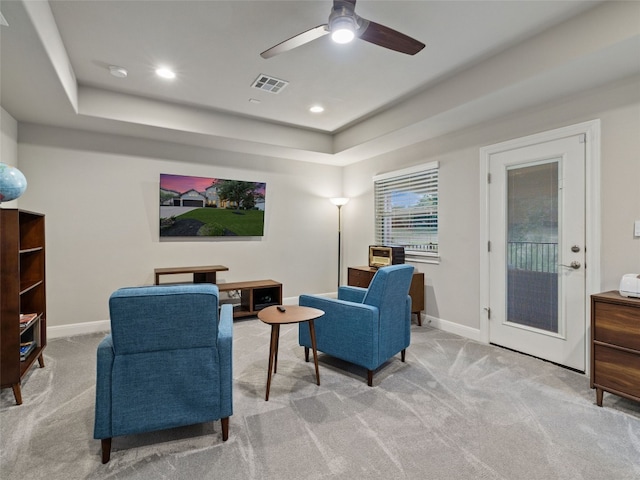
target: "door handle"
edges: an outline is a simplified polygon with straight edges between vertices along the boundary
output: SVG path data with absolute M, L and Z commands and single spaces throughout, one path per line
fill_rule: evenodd
M 567 268 L 578 269 L 581 267 L 581 263 L 577 261 L 572 261 L 569 265 L 559 264 L 559 266 L 565 267 Z

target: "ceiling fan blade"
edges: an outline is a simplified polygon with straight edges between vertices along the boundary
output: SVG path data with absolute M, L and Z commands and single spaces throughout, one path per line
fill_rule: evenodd
M 266 59 L 293 49 L 303 45 L 323 36 L 329 33 L 329 29 L 328 25 L 324 24 L 294 36 L 266 50 L 259 55 Z
M 423 43 L 397 31 L 383 25 L 359 17 L 359 21 L 361 26 L 357 33 L 359 38 L 368 42 L 396 51 L 410 55 L 414 55 L 420 51 L 426 46 Z

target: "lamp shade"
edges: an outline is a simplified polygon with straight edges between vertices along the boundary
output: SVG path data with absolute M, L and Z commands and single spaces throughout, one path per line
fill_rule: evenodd
M 26 191 L 27 183 L 25 176 L 16 168 L 0 162 L 0 202 L 6 202 L 14 200 L 21 196 Z
M 337 206 L 342 206 L 349 202 L 349 198 L 345 197 L 332 197 L 334 198 L 330 198 L 331 203 L 332 203 Z

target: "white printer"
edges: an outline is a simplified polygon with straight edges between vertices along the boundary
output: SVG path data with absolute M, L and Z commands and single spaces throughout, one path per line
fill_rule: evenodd
M 635 297 L 640 298 L 640 274 L 637 274 L 627 274 L 623 275 L 620 283 L 619 292 L 621 296 L 628 297 Z

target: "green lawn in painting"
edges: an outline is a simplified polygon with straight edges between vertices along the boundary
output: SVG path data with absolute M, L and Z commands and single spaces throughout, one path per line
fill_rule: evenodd
M 202 222 L 210 228 L 202 228 L 203 235 L 214 235 L 263 236 L 264 218 L 264 211 L 258 210 L 241 210 L 210 208 L 200 208 L 178 216 L 175 219 L 194 219 Z

